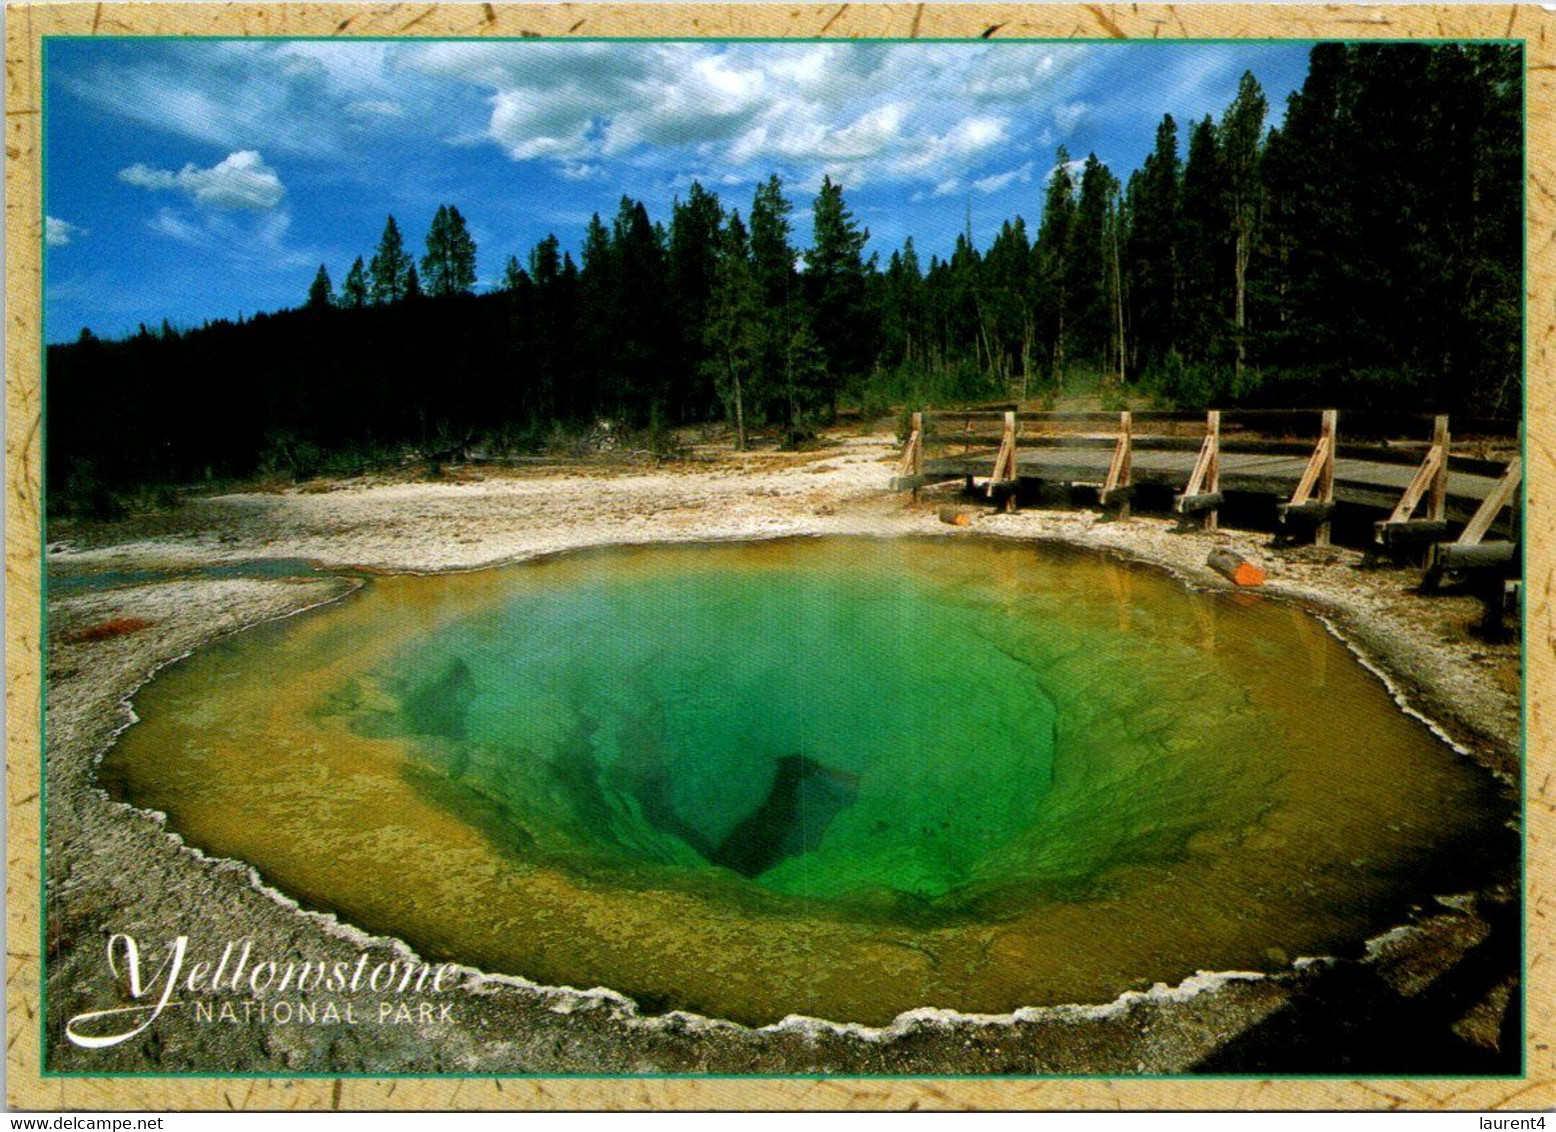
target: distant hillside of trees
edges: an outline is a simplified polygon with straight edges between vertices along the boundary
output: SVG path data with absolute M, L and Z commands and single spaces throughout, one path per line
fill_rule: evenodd
M 663 224 L 627 197 L 609 222 L 593 217 L 576 263 L 553 235 L 506 263 L 499 288 L 475 295 L 477 248 L 457 207 L 440 208 L 416 261 L 391 216 L 373 256 L 350 264 L 338 288 L 322 265 L 301 307 L 181 332 L 165 324 L 116 342 L 83 335 L 47 351 L 49 482 L 174 482 L 247 475 L 265 466 L 303 472 L 330 452 L 432 448 L 479 436 L 522 448 L 556 427 L 604 417 L 646 427 L 728 418 L 740 435 L 759 423 L 799 433 L 846 401 L 871 406 L 1054 394 L 1081 372 L 1175 405 L 1398 406 L 1490 416 L 1517 414 L 1522 397 L 1522 49 L 1508 45 L 1320 44 L 1278 130 L 1252 74 L 1219 119 L 1159 123 L 1154 150 L 1124 183 L 1093 155 L 1076 162 L 1062 148 L 1043 192 L 1035 236 L 1020 216 L 1006 222 L 984 250 L 964 231 L 949 258 L 922 261 L 911 239 L 880 263 L 837 183 L 825 179 L 814 202 L 812 246 L 795 247 L 791 205 L 776 174 L 759 186 L 744 215 L 695 183 Z

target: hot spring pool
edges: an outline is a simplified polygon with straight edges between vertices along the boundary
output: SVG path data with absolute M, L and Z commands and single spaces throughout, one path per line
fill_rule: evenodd
M 1021 1005 L 1110 1000 L 1125 990 L 1207 969 L 1274 969 L 1301 955 L 1335 953 L 1404 918 L 1412 904 L 1472 885 L 1506 849 L 1505 808 L 1492 781 L 1396 707 L 1379 681 L 1306 612 L 1252 595 L 1195 593 L 1162 573 L 1079 550 L 994 541 L 832 539 L 587 551 L 478 574 L 382 578 L 345 602 L 229 637 L 171 668 L 136 696 L 138 722 L 104 760 L 103 781 L 116 796 L 167 813 L 170 827 L 203 850 L 248 861 L 276 888 L 365 929 L 406 939 L 422 954 L 553 984 L 617 988 L 651 1010 L 679 1008 L 756 1024 L 796 1013 L 877 1024 L 918 1005 L 1001 1013 Z

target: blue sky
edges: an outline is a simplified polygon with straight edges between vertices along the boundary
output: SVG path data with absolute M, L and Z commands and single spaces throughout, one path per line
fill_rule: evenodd
M 970 213 L 976 242 L 985 247 L 1003 219 L 1023 214 L 1035 230 L 1045 178 L 1062 143 L 1076 160 L 1093 151 L 1124 180 L 1149 151 L 1162 113 L 1174 114 L 1186 150 L 1186 122 L 1225 109 L 1244 70 L 1252 70 L 1270 99 L 1272 124 L 1306 74 L 1308 44 L 543 43 L 532 41 L 261 41 L 52 39 L 47 44 L 46 182 L 47 340 L 71 340 L 83 327 L 113 337 L 166 318 L 178 326 L 300 304 L 321 261 L 338 285 L 355 256 L 369 257 L 391 212 L 417 255 L 438 204 L 457 204 L 476 237 L 481 288 L 495 283 L 509 254 L 521 257 L 550 231 L 575 253 L 591 212 L 611 218 L 623 193 L 645 201 L 653 218 L 668 223 L 670 202 L 696 179 L 746 214 L 756 182 L 777 171 L 794 203 L 798 243 L 808 240 L 810 201 L 824 173 L 843 183 L 846 200 L 883 258 L 911 234 L 924 257 L 948 252 Z

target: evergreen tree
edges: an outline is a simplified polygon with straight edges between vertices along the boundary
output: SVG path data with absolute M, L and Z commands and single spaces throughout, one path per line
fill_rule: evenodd
M 954 249 L 938 289 L 943 333 L 942 349 L 945 360 L 953 364 L 964 360 L 977 369 L 983 370 L 988 354 L 985 323 L 981 304 L 982 258 L 974 245 L 970 225 L 957 238 Z
M 557 363 L 574 331 L 568 297 L 563 288 L 563 262 L 558 238 L 549 232 L 529 253 L 529 275 L 533 282 L 532 350 L 524 368 L 527 378 L 521 399 L 527 415 L 536 419 L 542 416 L 546 406 L 567 400 L 562 392 Z M 580 416 L 595 406 L 570 405 L 568 409 Z
M 1037 244 L 1034 249 L 1039 312 L 1043 322 L 1039 332 L 1045 348 L 1045 363 L 1056 387 L 1062 387 L 1067 367 L 1067 328 L 1065 319 L 1070 303 L 1066 285 L 1071 274 L 1067 266 L 1075 214 L 1075 184 L 1069 168 L 1070 160 L 1067 150 L 1062 145 L 1056 153 L 1056 164 L 1049 178 Z
M 771 309 L 786 308 L 791 296 L 791 285 L 795 276 L 796 253 L 790 242 L 792 204 L 783 196 L 780 178 L 775 173 L 757 188 L 750 215 L 750 239 L 755 273 L 766 304 Z
M 421 261 L 422 272 L 426 277 L 426 292 L 433 297 L 472 293 L 476 281 L 475 264 L 475 245 L 462 216 L 455 206 L 439 205 L 426 238 L 426 252 Z
M 797 422 L 794 416 L 795 402 L 783 394 L 788 378 L 788 357 L 793 325 L 801 315 L 802 299 L 796 284 L 796 253 L 790 241 L 792 205 L 783 194 L 780 178 L 775 173 L 757 187 L 751 208 L 749 230 L 753 272 L 764 307 L 762 360 L 759 372 L 759 387 L 772 393 L 774 405 L 792 432 Z
M 359 255 L 353 263 L 342 286 L 340 297 L 340 306 L 347 308 L 361 308 L 367 304 L 369 296 L 368 284 L 363 259 Z
M 474 286 L 474 243 L 451 205 L 434 217 L 427 258 L 414 270 L 391 217 L 369 268 L 357 257 L 339 288 L 340 315 L 327 309 L 332 281 L 321 267 L 303 309 L 241 315 L 183 332 L 150 315 L 132 337 L 50 345 L 50 476 L 62 483 L 84 459 L 108 485 L 247 474 L 262 466 L 296 468 L 299 444 L 342 453 L 359 444 L 434 444 L 475 431 L 529 438 L 606 413 L 648 422 L 699 419 L 723 406 L 742 442 L 754 421 L 786 423 L 792 438 L 847 377 L 865 404 L 966 402 L 1004 392 L 1012 376 L 1096 361 L 1186 406 L 1210 403 L 1416 408 L 1477 416 L 1515 413 L 1522 395 L 1523 57 L 1516 44 L 1320 43 L 1278 129 L 1265 132 L 1263 97 L 1251 77 L 1221 114 L 1180 131 L 1168 117 L 1122 200 L 1112 174 L 1093 157 L 1076 177 L 1063 150 L 1046 186 L 1035 243 L 1018 217 L 1001 225 L 983 250 L 969 227 L 925 267 L 911 238 L 878 270 L 836 184 L 823 182 L 804 272 L 797 271 L 789 205 L 776 175 L 760 185 L 748 214 L 723 220 L 715 195 L 695 185 L 662 225 L 629 197 L 610 224 L 594 217 L 584 237 L 581 271 L 552 235 L 506 265 L 500 294 L 394 306 L 421 286 L 454 295 Z
M 369 265 L 369 293 L 372 303 L 379 304 L 395 302 L 405 296 L 412 263 L 410 256 L 404 251 L 403 240 L 394 217 L 389 215 L 377 249 Z
M 813 204 L 813 244 L 805 254 L 805 281 L 812 323 L 811 330 L 826 359 L 824 371 L 832 380 L 827 388 L 814 391 L 818 401 L 835 400 L 838 382 L 845 376 L 865 374 L 874 358 L 876 320 L 867 303 L 867 277 L 873 270 L 875 262 L 866 263 L 862 254 L 870 232 L 860 228 L 845 205 L 841 186 L 826 176 Z
M 752 262 L 747 232 L 737 210 L 731 217 L 721 237 L 703 334 L 708 356 L 702 366 L 712 374 L 717 390 L 736 426 L 736 449 L 746 448 L 746 401 L 760 365 L 763 347 L 763 305 Z
M 1035 331 L 1033 283 L 1031 269 L 1031 249 L 1024 220 L 1019 216 L 1003 223 L 983 262 L 981 298 L 981 307 L 987 327 L 985 337 L 991 372 L 1007 383 L 1018 369 L 1025 376 L 1033 358 Z
M 913 239 L 908 236 L 900 253 L 893 252 L 885 274 L 882 319 L 882 351 L 889 365 L 913 367 L 922 370 L 928 366 L 927 343 L 929 334 L 924 277 Z
M 619 336 L 612 345 L 617 362 L 616 391 L 623 409 L 635 421 L 663 422 L 672 396 L 668 359 L 675 330 L 671 323 L 666 292 L 665 252 L 662 231 L 653 225 L 642 202 L 623 196 L 612 227 L 612 251 L 615 273 L 615 323 Z
M 802 423 L 806 410 L 816 408 L 833 387 L 833 380 L 829 372 L 825 348 L 815 333 L 807 310 L 799 307 L 791 316 L 783 345 L 783 380 L 781 390 L 786 403 L 789 439 L 790 444 L 797 444 L 805 431 Z
M 1414 390 L 1422 407 L 1449 410 L 1477 403 L 1483 412 L 1508 411 L 1518 404 L 1521 370 L 1518 330 L 1522 257 L 1518 194 L 1490 188 L 1517 180 L 1520 125 L 1516 51 L 1492 44 L 1319 45 L 1312 50 L 1306 82 L 1291 98 L 1283 126 L 1270 137 L 1261 170 L 1268 217 L 1250 287 L 1250 326 L 1261 365 L 1278 377 L 1274 395 L 1290 404 L 1391 399 L 1398 387 Z
M 456 206 L 449 205 L 449 231 L 451 270 L 450 282 L 453 293 L 473 293 L 477 280 L 477 269 L 476 264 L 477 246 L 463 217 Z
M 610 232 L 596 212 L 587 226 L 583 245 L 578 297 L 579 383 L 591 405 L 603 402 L 605 390 L 617 388 L 617 360 L 613 346 L 620 336 L 618 321 L 621 313 L 616 305 L 616 267 Z M 610 410 L 619 411 L 619 403 Z
M 503 291 L 512 294 L 518 294 L 531 281 L 528 275 L 520 265 L 516 256 L 510 255 L 505 266 L 502 287 Z
M 677 397 L 683 415 L 700 419 L 716 406 L 716 391 L 703 362 L 708 355 L 704 333 L 721 252 L 721 229 L 724 213 L 717 197 L 694 180 L 685 201 L 675 199 L 668 237 L 667 269 L 673 324 L 678 332 L 671 361 L 672 372 L 693 379 Z
M 1185 362 L 1204 369 L 1224 359 L 1231 290 L 1231 217 L 1226 190 L 1227 184 L 1217 132 L 1208 114 L 1191 131 L 1181 197 L 1181 250 L 1182 290 L 1180 302 L 1181 331 L 1176 342 Z
M 307 301 L 307 308 L 316 310 L 328 308 L 334 304 L 334 295 L 333 286 L 325 265 L 321 263 L 309 290 Z
M 537 287 L 544 290 L 552 286 L 560 275 L 561 269 L 560 240 L 553 234 L 548 234 L 532 250 L 529 257 L 529 274 Z
M 1065 276 L 1066 319 L 1074 357 L 1086 359 L 1099 366 L 1105 366 L 1112 328 L 1111 278 L 1113 274 L 1109 221 L 1119 184 L 1106 167 L 1091 153 L 1084 164 L 1064 268 Z
M 1248 266 L 1252 257 L 1263 192 L 1259 174 L 1267 103 L 1260 87 L 1251 72 L 1244 72 L 1237 95 L 1223 117 L 1219 133 L 1233 237 L 1233 262 L 1235 357 L 1236 389 L 1241 390 L 1246 351 L 1246 307 Z
M 1137 370 L 1154 371 L 1176 346 L 1178 327 L 1180 216 L 1179 200 L 1182 165 L 1179 155 L 1176 122 L 1166 114 L 1157 128 L 1155 147 L 1131 180 L 1128 195 L 1131 220 L 1128 231 L 1126 261 L 1130 277 Z

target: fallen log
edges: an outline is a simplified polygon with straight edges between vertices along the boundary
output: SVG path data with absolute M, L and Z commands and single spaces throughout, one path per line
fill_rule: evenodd
M 1232 551 L 1224 549 L 1215 549 L 1207 557 L 1207 565 L 1238 586 L 1258 586 L 1264 584 L 1266 576 L 1263 570 Z

